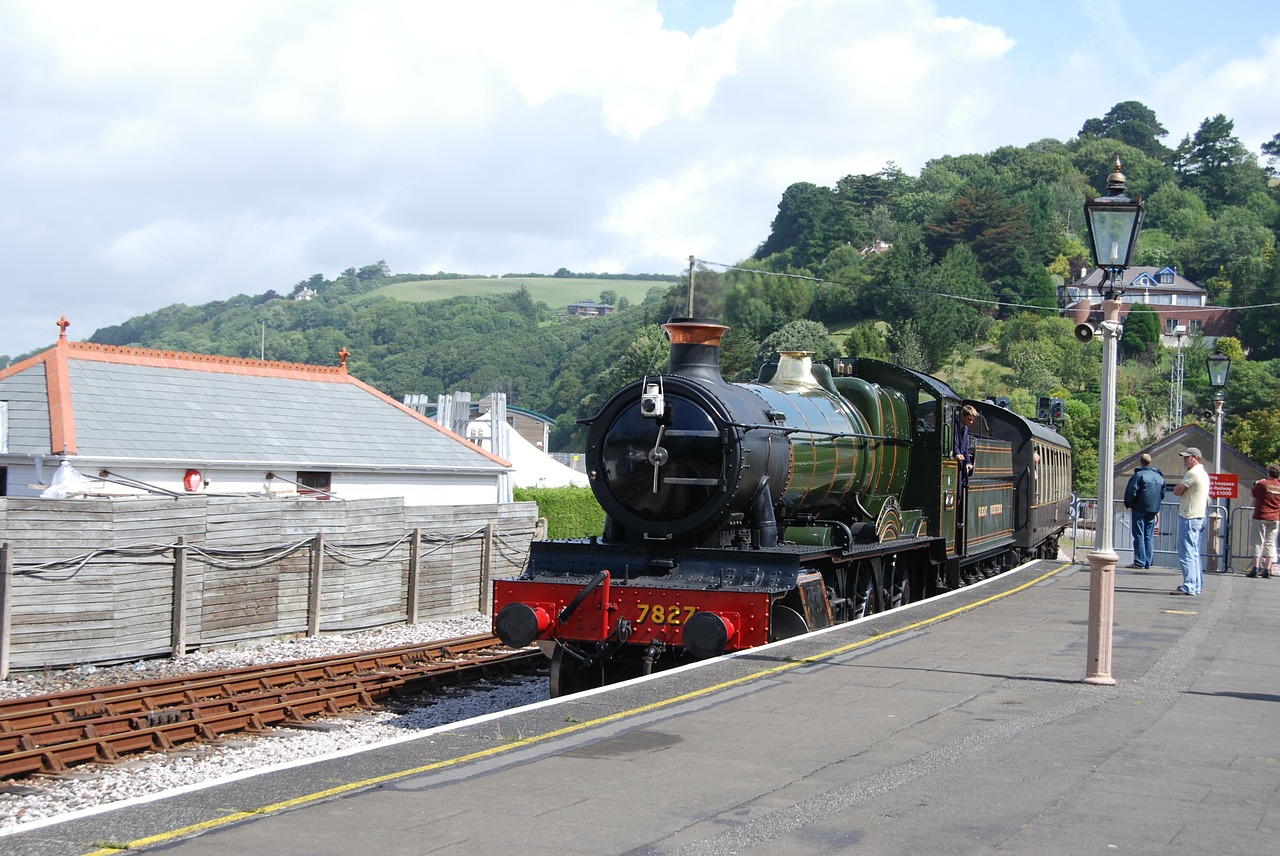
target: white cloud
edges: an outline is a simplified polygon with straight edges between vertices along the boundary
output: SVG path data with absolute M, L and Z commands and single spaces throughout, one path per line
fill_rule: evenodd
M 124 0 L 10 0 L 0 13 L 0 194 L 9 205 L 0 223 L 10 272 L 23 282 L 55 282 L 56 288 L 19 288 L 0 320 L 0 351 L 15 354 L 53 341 L 57 316 L 67 312 L 80 336 L 172 302 L 193 303 L 287 287 L 302 278 L 386 259 L 393 270 L 491 273 L 558 269 L 680 272 L 688 255 L 737 262 L 764 240 L 783 190 L 795 180 L 831 185 L 844 174 L 877 171 L 889 160 L 914 173 L 930 158 L 1073 135 L 1084 121 L 1129 98 L 1149 104 L 1178 139 L 1210 114 L 1227 113 L 1252 146 L 1271 138 L 1280 54 L 1275 38 L 1243 44 L 1197 28 L 1199 51 L 1181 64 L 1132 59 L 1115 67 L 1098 63 L 1097 47 L 1108 21 L 1122 32 L 1147 32 L 1122 18 L 1135 3 L 1044 7 L 1042 26 L 1020 32 L 948 0 L 737 0 L 728 19 L 664 30 L 659 0 L 479 0 L 462 4 L 412 0 L 237 0 L 210 5 Z

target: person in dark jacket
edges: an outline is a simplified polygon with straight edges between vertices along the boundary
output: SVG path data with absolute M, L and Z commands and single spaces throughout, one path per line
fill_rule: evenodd
M 1151 465 L 1152 461 L 1150 454 L 1142 453 L 1139 463 L 1126 486 L 1123 505 L 1131 510 L 1134 559 L 1127 567 L 1137 569 L 1151 568 L 1152 563 L 1156 522 L 1165 496 L 1166 484 L 1162 471 Z

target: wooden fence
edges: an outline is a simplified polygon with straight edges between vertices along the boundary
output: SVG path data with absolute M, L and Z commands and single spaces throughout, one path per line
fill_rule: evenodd
M 122 662 L 256 640 L 349 631 L 490 612 L 492 579 L 519 573 L 538 522 L 535 503 L 432 507 L 406 506 L 398 499 L 335 501 L 184 497 L 179 500 L 149 498 L 64 500 L 0 499 L 0 679 L 11 670 Z

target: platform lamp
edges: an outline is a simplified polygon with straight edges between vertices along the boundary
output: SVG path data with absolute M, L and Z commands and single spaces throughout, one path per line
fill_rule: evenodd
M 1207 367 L 1214 406 L 1214 473 L 1222 474 L 1222 435 L 1224 414 L 1225 390 L 1229 374 L 1231 360 L 1226 354 L 1214 353 L 1207 357 Z M 1216 500 L 1210 513 L 1209 528 L 1210 550 L 1212 557 L 1211 570 L 1225 572 L 1227 564 L 1222 558 L 1221 540 L 1222 522 L 1226 513 L 1220 500 Z
M 1215 426 L 1214 468 L 1216 473 L 1221 473 L 1221 451 L 1223 416 L 1223 411 L 1225 400 L 1225 389 L 1228 379 L 1231 360 L 1227 355 L 1220 353 L 1214 353 L 1206 358 L 1210 386 L 1212 390 L 1212 399 L 1214 404 Z
M 1083 683 L 1109 686 L 1115 684 L 1111 669 L 1114 573 L 1118 560 L 1113 543 L 1113 500 L 1117 361 L 1121 300 L 1125 288 L 1123 274 L 1128 266 L 1142 226 L 1145 211 L 1142 198 L 1125 196 L 1126 181 L 1118 155 L 1108 182 L 1108 196 L 1085 200 L 1085 214 L 1095 263 L 1104 273 L 1100 284 L 1103 320 L 1099 328 L 1103 341 L 1102 383 L 1100 412 L 1098 510 L 1094 551 L 1088 556 L 1091 569 L 1088 626 L 1087 665 Z

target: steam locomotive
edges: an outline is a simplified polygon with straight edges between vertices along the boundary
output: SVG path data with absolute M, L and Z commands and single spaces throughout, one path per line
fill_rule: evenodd
M 1071 448 L 1062 436 L 995 403 L 963 400 L 945 383 L 925 374 L 877 360 L 853 358 L 815 364 L 807 352 L 784 352 L 751 383 L 727 383 L 719 371 L 719 343 L 727 327 L 707 320 L 677 319 L 663 325 L 671 344 L 669 371 L 622 387 L 589 421 L 585 460 L 592 488 L 607 517 L 602 536 L 582 540 L 536 541 L 520 577 L 494 582 L 494 631 L 507 646 L 524 647 L 536 641 L 551 658 L 551 694 L 557 696 L 796 635 L 932 596 L 1011 568 L 1027 558 L 1056 556 L 1070 506 Z M 957 450 L 958 414 L 966 403 L 979 412 L 967 449 Z

